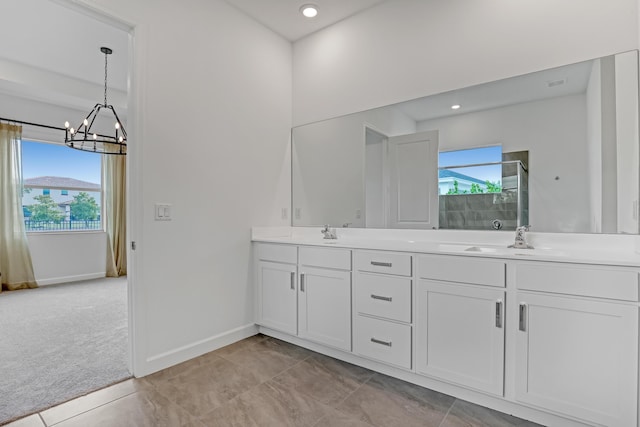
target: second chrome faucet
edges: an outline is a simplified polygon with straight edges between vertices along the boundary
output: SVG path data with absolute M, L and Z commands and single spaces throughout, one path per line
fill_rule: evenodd
M 526 237 L 526 232 L 530 229 L 530 225 L 525 226 L 520 226 L 516 228 L 516 232 L 514 244 L 508 246 L 509 248 L 526 249 L 534 249 L 534 247 L 527 242 Z

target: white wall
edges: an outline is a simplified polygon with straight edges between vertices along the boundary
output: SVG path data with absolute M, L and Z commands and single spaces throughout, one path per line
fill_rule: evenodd
M 585 95 L 572 95 L 539 101 L 420 122 L 417 126 L 418 131 L 439 130 L 440 151 L 444 151 L 501 144 L 504 152 L 529 150 L 529 221 L 534 230 L 549 232 L 590 232 L 590 196 L 588 184 L 586 138 L 586 104 Z
M 618 232 L 637 234 L 639 230 L 638 225 L 638 197 L 640 189 L 640 169 L 639 165 L 640 157 L 638 139 L 639 114 L 638 105 L 638 76 L 637 72 L 638 52 L 630 52 L 623 55 L 615 56 L 615 67 L 616 130 L 617 148 L 617 216 Z
M 174 364 L 254 333 L 254 292 L 251 272 L 250 227 L 257 225 L 288 225 L 290 220 L 281 218 L 281 209 L 290 207 L 290 159 L 288 148 L 291 123 L 291 44 L 220 0 L 187 0 L 179 2 L 164 0 L 81 0 L 85 3 L 134 24 L 132 102 L 130 119 L 129 178 L 133 197 L 129 206 L 133 222 L 131 238 L 137 242 L 138 249 L 132 253 L 131 275 L 134 335 L 134 373 L 139 376 Z M 157 202 L 172 204 L 173 221 L 154 222 L 153 205 Z
M 598 0 L 550 0 L 528 1 L 498 0 L 394 0 L 382 4 L 294 43 L 293 72 L 294 125 L 298 125 L 463 87 L 572 63 L 638 48 L 638 0 L 620 0 L 613 2 Z
M 29 247 L 34 267 L 34 271 L 37 283 L 41 286 L 50 284 L 61 283 L 105 277 L 106 269 L 106 232 L 78 232 L 76 233 L 28 233 L 28 239 Z

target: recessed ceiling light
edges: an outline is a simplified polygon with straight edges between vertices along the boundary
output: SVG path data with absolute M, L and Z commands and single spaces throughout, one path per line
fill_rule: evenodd
M 458 104 L 455 104 L 451 106 L 451 109 L 456 110 L 460 108 L 462 106 Z
M 318 9 L 316 5 L 310 4 L 304 4 L 300 9 L 300 11 L 305 17 L 310 18 L 316 17 L 318 13 Z

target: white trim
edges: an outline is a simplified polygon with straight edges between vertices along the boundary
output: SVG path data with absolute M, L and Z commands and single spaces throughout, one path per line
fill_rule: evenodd
M 81 0 L 50 0 L 53 2 L 67 8 L 75 11 L 84 15 L 111 26 L 127 32 L 131 32 L 134 29 L 135 25 L 119 17 L 114 16 L 99 8 L 89 4 L 85 1 Z
M 63 276 L 45 279 L 36 279 L 38 286 L 45 286 L 63 283 L 67 283 L 81 281 L 96 279 L 106 277 L 106 271 L 99 272 L 79 275 L 67 276 Z
M 178 364 L 218 349 L 241 340 L 252 336 L 258 334 L 258 329 L 256 325 L 251 323 L 198 341 L 172 350 L 149 357 L 145 360 L 146 364 L 134 374 L 138 378 Z

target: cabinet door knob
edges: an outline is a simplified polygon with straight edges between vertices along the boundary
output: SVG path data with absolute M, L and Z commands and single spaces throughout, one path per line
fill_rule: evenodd
M 503 302 L 500 298 L 496 301 L 495 322 L 495 326 L 498 328 L 502 328 L 503 324 L 503 317 L 502 310 Z
M 301 273 L 300 276 L 300 291 L 303 292 L 305 291 L 305 273 Z
M 520 303 L 519 306 L 519 330 L 525 332 L 526 332 L 526 316 L 527 304 L 525 303 Z
M 295 272 L 291 272 L 291 282 L 290 287 L 291 285 L 291 290 L 295 290 L 295 277 L 296 273 Z

